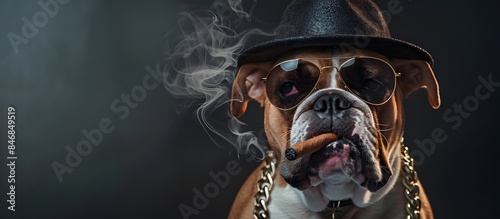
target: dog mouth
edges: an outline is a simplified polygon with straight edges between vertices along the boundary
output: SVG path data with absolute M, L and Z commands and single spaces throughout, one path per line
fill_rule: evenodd
M 300 190 L 304 190 L 312 186 L 315 187 L 325 183 L 335 186 L 339 186 L 353 182 L 373 192 L 378 190 L 384 186 L 391 174 L 388 168 L 379 165 L 379 164 L 367 150 L 369 146 L 365 145 L 358 134 L 350 135 L 344 135 L 340 134 L 337 139 L 322 146 L 320 149 L 302 157 L 297 161 L 299 168 L 293 173 L 291 177 L 284 177 L 287 182 Z
M 312 186 L 317 186 L 325 181 L 327 181 L 332 184 L 342 184 L 347 182 L 349 177 L 351 177 L 356 173 L 358 173 L 359 165 L 356 165 L 356 160 L 353 158 L 357 157 L 359 153 L 357 149 L 353 144 L 352 141 L 346 138 L 339 138 L 339 139 L 328 144 L 319 150 L 311 154 L 309 158 L 308 170 L 307 175 Z

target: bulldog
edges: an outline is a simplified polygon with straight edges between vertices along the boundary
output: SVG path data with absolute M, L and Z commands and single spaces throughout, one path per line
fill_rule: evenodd
M 404 117 L 403 100 L 420 88 L 426 88 L 430 105 L 434 108 L 440 107 L 439 87 L 432 68 L 433 61 L 429 54 L 419 47 L 389 37 L 387 27 L 378 7 L 369 1 L 333 1 L 296 1 L 287 8 L 281 23 L 282 28 L 278 39 L 258 46 L 242 57 L 233 86 L 230 110 L 233 116 L 238 117 L 245 113 L 249 100 L 257 101 L 264 109 L 264 125 L 270 151 L 276 165 L 267 184 L 270 189 L 264 202 L 255 199 L 262 179 L 268 177 L 269 162 L 263 162 L 248 178 L 239 191 L 229 214 L 229 218 L 377 218 L 433 218 L 432 209 L 421 183 L 416 178 L 402 143 L 404 131 Z M 370 37 L 371 44 L 357 47 L 355 39 L 360 36 Z M 326 17 L 317 16 L 307 17 L 306 8 L 314 8 L 315 13 Z M 326 27 L 304 30 L 304 26 L 317 25 Z M 361 31 L 339 23 L 364 27 Z M 304 142 L 314 142 L 307 146 L 296 146 Z M 412 181 L 410 187 L 415 187 L 408 191 L 408 177 Z M 416 208 L 408 211 L 408 205 L 416 204 Z M 353 46 L 345 50 L 343 42 Z M 375 17 L 370 17 L 374 10 L 379 14 Z M 262 212 L 256 211 L 256 206 L 260 206 Z M 329 25 L 320 22 L 337 22 Z M 411 197 L 416 191 L 417 197 Z

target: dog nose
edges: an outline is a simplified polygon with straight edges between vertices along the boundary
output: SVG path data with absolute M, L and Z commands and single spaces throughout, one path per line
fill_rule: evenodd
M 332 94 L 328 95 L 324 95 L 317 99 L 313 106 L 313 110 L 314 110 L 319 113 L 334 114 L 338 114 L 342 112 L 342 111 L 350 108 L 351 106 L 350 102 L 340 95 L 338 94 Z

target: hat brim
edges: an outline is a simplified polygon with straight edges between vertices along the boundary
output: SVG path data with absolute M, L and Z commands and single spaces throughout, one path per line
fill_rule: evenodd
M 315 47 L 338 46 L 347 50 L 351 48 L 364 49 L 382 54 L 390 58 L 411 59 L 416 59 L 426 61 L 433 67 L 434 62 L 432 56 L 425 50 L 418 46 L 402 40 L 391 38 L 378 37 L 358 35 L 335 35 L 331 36 L 326 36 L 292 37 L 272 40 L 258 44 L 242 52 L 238 58 L 238 66 L 252 62 L 257 62 L 273 60 L 291 51 L 306 47 Z

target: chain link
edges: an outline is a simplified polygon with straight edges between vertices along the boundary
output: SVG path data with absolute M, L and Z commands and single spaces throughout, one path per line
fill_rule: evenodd
M 403 163 L 402 171 L 403 175 L 402 183 L 405 188 L 405 197 L 407 201 L 405 207 L 407 214 L 406 219 L 420 219 L 420 208 L 421 204 L 419 194 L 418 177 L 414 167 L 414 161 L 410 156 L 408 152 L 408 148 L 401 142 L 401 151 Z M 274 184 L 273 177 L 275 173 L 276 163 L 276 158 L 273 152 L 269 150 L 268 155 L 264 161 L 264 165 L 261 170 L 260 178 L 257 184 L 257 192 L 254 198 L 254 204 L 255 208 L 253 213 L 255 219 L 270 219 L 268 208 L 268 206 L 270 199 L 270 194 Z
M 270 194 L 274 184 L 273 179 L 274 174 L 275 176 L 276 164 L 277 160 L 273 152 L 268 150 L 268 155 L 264 161 L 264 165 L 261 170 L 260 174 L 260 178 L 257 184 L 257 192 L 254 198 L 254 203 L 255 209 L 253 214 L 255 219 L 266 219 L 270 218 L 269 215 L 268 207 L 267 207 L 270 200 Z

